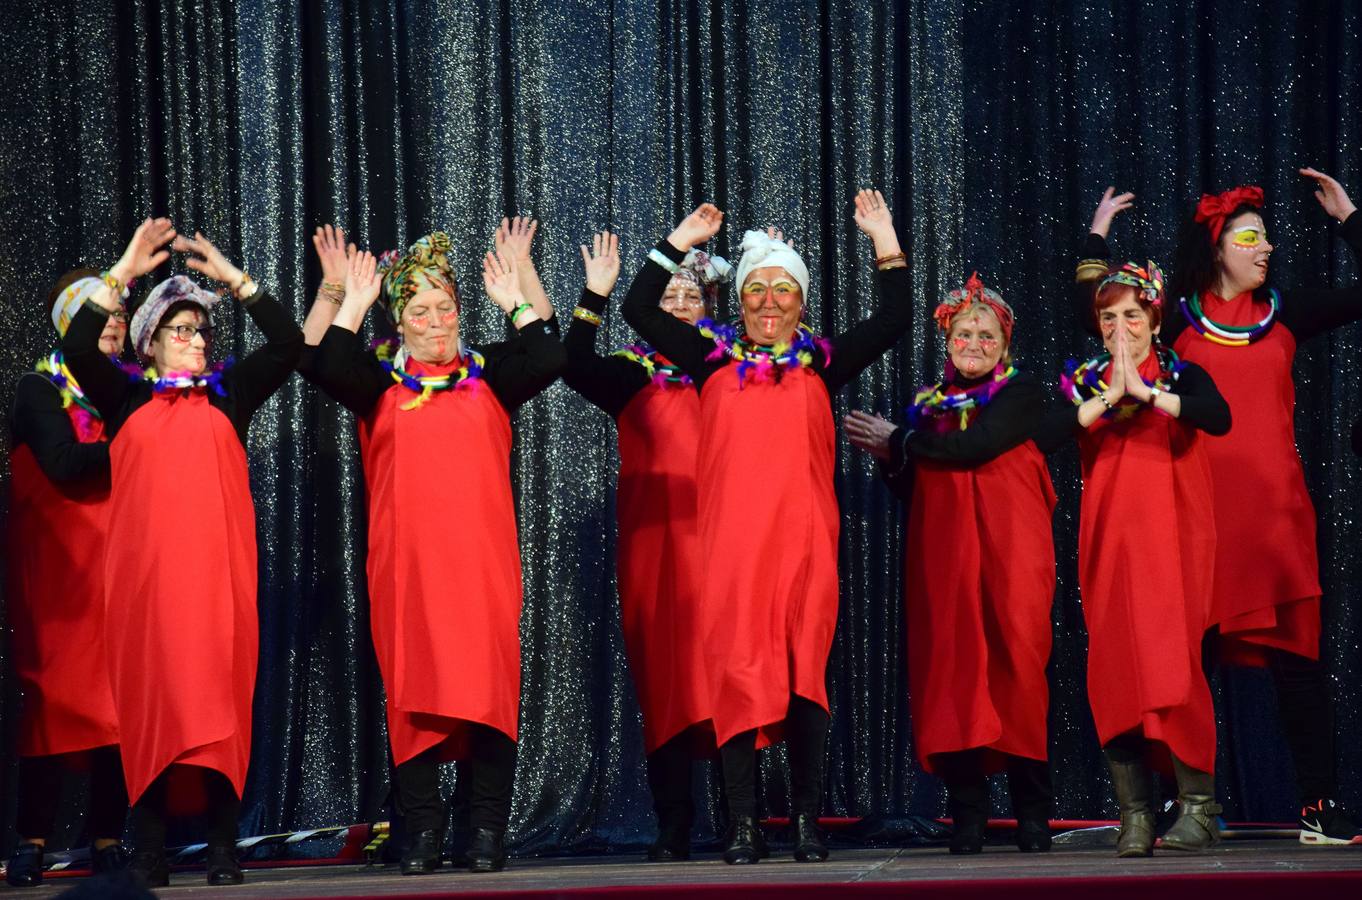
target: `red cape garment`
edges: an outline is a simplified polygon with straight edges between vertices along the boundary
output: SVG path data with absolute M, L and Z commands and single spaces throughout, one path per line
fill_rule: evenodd
M 1211 695 L 1201 667 L 1201 642 L 1209 624 L 1215 544 L 1210 468 L 1201 434 L 1158 411 L 1142 407 L 1130 418 L 1117 421 L 1102 420 L 1079 437 L 1083 487 L 1080 516 L 1079 575 L 1083 610 L 1089 636 L 1087 690 L 1101 744 L 1133 729 L 1162 744 L 1186 764 L 1208 773 L 1214 770 L 1216 734 Z M 1148 380 L 1156 374 L 1157 358 L 1151 353 L 1139 369 Z
M 616 419 L 621 462 L 617 492 L 618 547 L 617 568 L 623 632 L 643 719 L 646 753 L 650 753 L 685 730 L 710 719 L 708 682 L 705 669 L 703 636 L 699 630 L 699 591 L 701 576 L 695 471 L 700 428 L 700 398 L 690 384 L 651 384 L 636 393 Z
M 246 454 L 229 418 L 209 403 L 204 389 L 158 393 L 131 414 L 111 443 L 111 520 L 127 531 L 127 539 L 111 544 L 105 556 L 107 610 L 106 629 L 111 678 L 122 738 L 122 757 L 130 800 L 134 804 L 151 782 L 172 763 L 210 768 L 224 774 L 240 797 L 249 763 L 252 703 L 258 652 L 256 530 Z
M 1277 324 L 1261 339 L 1245 347 L 1227 347 L 1206 339 L 1188 327 L 1174 345 L 1180 356 L 1207 369 L 1230 407 L 1234 423 L 1226 436 L 1204 437 L 1215 489 L 1215 520 L 1218 535 L 1212 621 L 1219 626 L 1225 660 L 1262 665 L 1265 647 L 1278 647 L 1311 659 L 1318 659 L 1320 634 L 1320 588 L 1316 536 L 1316 517 L 1295 443 L 1294 422 L 1295 393 L 1291 370 L 1297 342 L 1287 327 Z M 1219 323 L 1232 326 L 1254 325 L 1271 309 L 1246 293 L 1227 302 L 1209 293 L 1203 299 L 1205 313 Z
M 69 484 L 53 484 L 42 471 L 29 447 L 22 444 L 11 453 L 11 501 L 8 534 L 8 606 L 15 671 L 24 697 L 17 747 L 20 756 L 39 756 L 75 752 L 119 743 L 118 729 L 108 671 L 104 631 L 104 551 L 108 530 L 109 483 L 106 477 Z M 67 410 L 80 443 L 104 441 L 103 422 L 72 404 Z
M 512 435 L 508 415 L 486 382 L 474 381 L 453 389 L 435 392 L 420 408 L 402 410 L 417 394 L 395 383 L 359 425 L 369 516 L 367 569 L 372 636 L 387 695 L 387 718 L 394 765 L 403 763 L 437 744 L 443 759 L 467 757 L 466 722 L 482 723 L 516 740 L 520 689 L 519 625 L 522 593 L 517 527 L 509 471 Z M 407 371 L 416 378 L 443 375 L 457 369 L 457 363 L 437 368 L 408 359 Z
M 1052 640 L 1050 616 L 1055 584 L 1055 563 L 1051 519 L 1056 499 L 1044 458 L 1030 440 L 983 464 L 969 466 L 924 459 L 917 460 L 909 522 L 905 564 L 910 708 L 917 756 L 924 769 L 934 773 L 933 755 L 987 747 L 987 770 L 998 771 L 1006 765 L 1005 755 L 1047 760 L 1048 661 Z
M 740 390 L 736 364 L 727 365 L 708 378 L 701 391 L 702 420 L 697 471 L 703 577 L 701 613 L 716 740 L 720 744 L 745 731 L 759 728 L 758 747 L 780 740 L 792 692 L 828 708 L 825 673 L 838 613 L 837 541 L 840 522 L 834 487 L 834 429 L 828 392 L 822 378 L 806 367 L 785 372 L 780 380 L 748 378 Z

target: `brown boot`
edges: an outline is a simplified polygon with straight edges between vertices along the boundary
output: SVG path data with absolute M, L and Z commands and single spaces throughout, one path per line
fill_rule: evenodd
M 1223 808 L 1215 802 L 1214 792 L 1215 788 L 1214 776 L 1210 773 L 1193 769 L 1174 756 L 1173 761 L 1179 792 L 1179 816 L 1160 841 L 1160 847 L 1176 850 L 1195 852 L 1204 851 L 1220 841 L 1218 817 Z
M 1121 826 L 1117 842 L 1117 854 L 1119 858 L 1146 857 L 1152 855 L 1154 840 L 1154 816 L 1151 808 L 1152 786 L 1151 774 L 1143 760 L 1117 761 L 1109 751 L 1106 756 L 1119 806 Z

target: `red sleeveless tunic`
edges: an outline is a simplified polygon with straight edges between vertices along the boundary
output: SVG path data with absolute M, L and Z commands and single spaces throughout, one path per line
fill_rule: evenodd
M 720 745 L 741 732 L 758 728 L 758 747 L 780 740 L 792 692 L 828 709 L 825 672 L 837 619 L 839 590 L 837 571 L 839 512 L 834 490 L 835 436 L 828 392 L 822 379 L 808 368 L 789 370 L 779 379 L 737 381 L 737 365 L 727 365 L 706 379 L 701 392 L 702 419 L 697 468 L 703 574 L 701 613 L 716 740 Z
M 916 753 L 923 768 L 934 773 L 933 755 L 987 747 L 986 767 L 995 771 L 1005 766 L 1005 754 L 1040 760 L 1047 759 L 1048 661 L 1052 642 L 1050 617 L 1055 583 L 1055 563 L 1051 524 L 1056 499 L 1044 458 L 1030 440 L 983 464 L 969 466 L 924 459 L 916 461 L 905 561 L 909 694 Z
M 520 689 L 519 625 L 522 591 L 518 540 L 509 469 L 512 436 L 508 414 L 485 382 L 471 381 L 454 389 L 436 392 L 419 408 L 402 410 L 417 394 L 394 382 L 359 426 L 369 516 L 367 569 L 372 636 L 387 695 L 387 718 L 394 763 L 398 765 L 439 744 L 444 760 L 467 757 L 466 722 L 485 724 L 516 740 Z M 406 370 L 415 377 L 448 374 L 458 365 L 430 366 L 409 359 Z
M 1118 421 L 1102 420 L 1079 436 L 1083 483 L 1080 517 L 1079 574 L 1083 609 L 1089 635 L 1088 692 L 1098 735 L 1102 743 L 1136 729 L 1148 740 L 1160 743 L 1191 767 L 1208 772 L 1214 771 L 1216 732 L 1211 696 L 1201 666 L 1201 642 L 1210 622 L 1212 575 L 1216 542 L 1212 504 L 1211 474 L 1202 434 L 1157 411 L 1142 407 L 1130 418 Z M 1147 380 L 1156 374 L 1157 360 L 1152 353 L 1140 367 Z
M 1189 327 L 1177 338 L 1176 352 L 1210 372 L 1233 413 L 1233 427 L 1224 437 L 1203 437 L 1215 487 L 1214 507 L 1217 536 L 1212 624 L 1219 624 L 1224 658 L 1235 663 L 1264 664 L 1263 648 L 1276 647 L 1316 660 L 1319 654 L 1321 593 L 1316 538 L 1316 514 L 1308 493 L 1294 434 L 1295 389 L 1291 370 L 1297 343 L 1289 329 L 1279 323 L 1258 341 L 1243 347 L 1227 347 L 1208 340 Z M 1207 294 L 1202 308 L 1213 320 L 1231 326 L 1251 325 L 1263 319 L 1270 307 L 1245 293 L 1229 301 Z
M 11 488 L 7 559 L 7 594 L 14 666 L 23 697 L 17 748 L 19 756 L 40 756 L 80 751 L 119 743 L 119 735 L 105 649 L 104 551 L 109 529 L 109 477 L 56 485 L 45 476 L 29 446 L 19 445 L 11 454 Z M 104 442 L 103 422 L 73 404 L 66 409 L 80 443 Z
M 701 561 L 697 515 L 696 460 L 701 418 L 700 396 L 690 385 L 650 385 L 637 392 L 616 419 L 621 462 L 617 492 L 618 547 L 617 571 L 624 638 L 643 718 L 645 749 L 648 754 L 685 730 L 710 719 L 709 694 L 699 616 Z
M 206 767 L 222 773 L 241 796 L 250 754 L 252 703 L 258 652 L 256 524 L 245 451 L 227 415 L 210 404 L 203 388 L 157 394 L 132 413 L 111 442 L 111 520 L 126 530 L 126 538 L 109 546 L 104 568 L 108 614 L 105 627 L 112 685 L 122 735 L 122 756 L 130 800 L 135 803 L 152 781 L 171 763 Z

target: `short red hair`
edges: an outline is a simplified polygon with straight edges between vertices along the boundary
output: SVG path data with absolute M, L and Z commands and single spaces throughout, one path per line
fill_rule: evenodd
M 1108 283 L 1095 293 L 1093 305 L 1093 314 L 1094 322 L 1100 324 L 1098 313 L 1120 301 L 1129 293 L 1133 295 L 1140 307 L 1149 317 L 1151 329 L 1161 327 L 1162 305 L 1153 303 L 1137 288 L 1131 285 L 1116 283 Z

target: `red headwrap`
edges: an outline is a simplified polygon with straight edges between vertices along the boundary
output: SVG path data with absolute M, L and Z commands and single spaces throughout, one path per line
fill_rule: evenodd
M 1261 208 L 1264 201 L 1264 192 L 1259 186 L 1239 186 L 1218 195 L 1203 194 L 1194 215 L 1195 221 L 1206 223 L 1210 231 L 1213 245 L 1218 243 L 1227 217 L 1238 207 L 1245 204 Z
M 951 320 L 962 310 L 975 303 L 983 304 L 990 308 L 998 319 L 1006 341 L 1010 344 L 1014 321 L 1014 314 L 1010 306 L 995 292 L 985 286 L 975 271 L 962 288 L 950 292 L 945 300 L 936 307 L 933 317 L 941 331 L 948 332 Z

